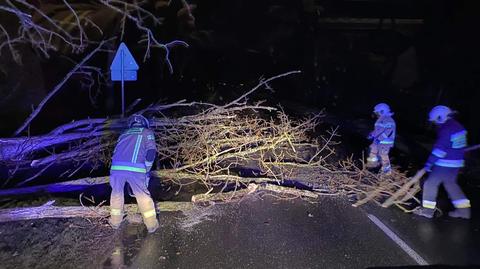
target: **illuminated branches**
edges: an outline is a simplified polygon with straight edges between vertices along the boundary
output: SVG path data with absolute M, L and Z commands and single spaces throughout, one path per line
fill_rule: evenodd
M 86 48 L 92 45 L 96 45 L 103 40 L 115 37 L 123 40 L 125 36 L 125 26 L 127 21 L 132 22 L 143 35 L 137 42 L 145 45 L 144 62 L 151 56 L 151 48 L 160 48 L 165 50 L 165 62 L 170 73 L 174 72 L 169 56 L 171 48 L 179 46 L 188 47 L 186 42 L 178 40 L 165 43 L 160 42 L 155 35 L 158 28 L 164 20 L 145 7 L 149 2 L 139 1 L 101 0 L 95 3 L 70 3 L 64 0 L 56 4 L 45 4 L 38 7 L 24 0 L 6 0 L 4 4 L 0 4 L 0 14 L 5 13 L 16 18 L 16 25 L 13 30 L 0 25 L 0 55 L 6 48 L 17 63 L 21 63 L 21 56 L 18 52 L 17 45 L 27 45 L 32 47 L 48 58 L 52 51 L 58 51 L 77 54 L 84 52 Z M 117 21 L 121 22 L 119 27 L 114 27 Z M 97 14 L 108 14 L 107 16 L 95 15 Z
M 58 50 L 58 48 L 53 40 L 58 39 L 64 44 L 70 47 L 71 51 L 77 53 L 82 52 L 86 46 L 86 40 L 85 32 L 79 20 L 77 22 L 77 26 L 80 33 L 78 37 L 73 36 L 59 23 L 51 18 L 40 9 L 24 0 L 5 0 L 6 5 L 0 5 L 0 10 L 15 16 L 17 19 L 17 28 L 15 34 L 9 34 L 6 29 L 2 26 L 3 36 L 0 36 L 0 54 L 4 47 L 8 47 L 14 59 L 18 62 L 20 61 L 20 56 L 14 47 L 21 44 L 26 44 L 31 46 L 42 53 L 44 57 L 50 57 L 48 52 Z M 34 14 L 46 21 L 47 27 L 35 22 L 31 14 Z M 78 15 L 65 0 L 64 2 L 74 16 L 78 19 Z
M 371 202 L 386 206 L 393 204 L 407 211 L 405 207 L 420 189 L 418 182 L 413 182 L 404 174 L 394 170 L 391 175 L 376 174 L 366 169 L 363 163 L 347 159 L 338 163 L 332 159 L 336 152 L 336 146 L 340 143 L 337 128 L 325 129 L 321 124 L 324 112 L 301 118 L 291 118 L 280 109 L 266 105 L 262 102 L 251 103 L 246 101 L 254 92 L 272 81 L 299 72 L 293 71 L 263 80 L 245 94 L 224 105 L 181 101 L 170 104 L 155 104 L 137 112 L 150 119 L 150 125 L 156 136 L 158 162 L 157 169 L 150 175 L 180 186 L 196 182 L 202 183 L 209 191 L 202 197 L 208 200 L 215 186 L 233 185 L 237 190 L 254 186 L 248 184 L 282 183 L 288 180 L 295 180 L 311 188 L 318 195 L 347 195 L 357 206 Z M 37 171 L 16 185 L 30 183 L 53 167 L 61 167 L 61 178 L 70 178 L 88 167 L 92 169 L 109 167 L 113 150 L 119 134 L 126 129 L 126 118 L 100 119 L 83 119 L 65 124 L 41 136 L 0 139 L 0 160 L 10 171 L 12 178 L 19 171 L 29 168 Z M 276 196 L 282 199 L 309 196 L 304 193 L 276 188 Z M 86 68 L 78 68 L 72 72 L 96 72 Z M 230 200 L 235 194 L 214 196 L 214 200 L 220 196 Z M 254 188 L 272 191 L 272 187 L 258 186 Z M 109 179 L 102 178 L 101 185 Z M 239 193 L 251 193 L 247 190 Z
M 309 133 L 315 131 L 323 115 L 319 114 L 303 119 L 294 120 L 275 108 L 263 105 L 261 101 L 251 105 L 243 101 L 248 95 L 243 95 L 226 105 L 220 106 L 212 104 L 179 102 L 172 104 L 151 106 L 140 112 L 151 118 L 151 125 L 157 135 L 158 153 L 161 165 L 176 172 L 200 176 L 202 182 L 210 186 L 211 178 L 222 177 L 228 179 L 230 175 L 238 174 L 238 169 L 252 164 L 258 172 L 257 176 L 263 176 L 278 180 L 282 180 L 290 176 L 291 168 L 284 168 L 291 164 L 307 165 L 311 167 L 324 165 L 326 156 L 330 156 L 333 152 L 335 130 L 326 137 L 316 140 L 310 139 Z M 0 153 L 1 160 L 12 165 L 27 165 L 47 169 L 53 163 L 72 162 L 77 164 L 64 173 L 72 177 L 85 163 L 108 166 L 116 138 L 126 125 L 124 119 L 88 119 L 60 126 L 45 136 L 4 139 L 0 141 L 2 149 Z M 195 113 L 174 117 L 167 117 L 168 111 L 190 106 Z M 26 127 L 43 106 L 39 106 L 24 124 L 18 129 L 17 134 Z M 274 77 L 278 78 L 298 72 L 291 72 Z M 261 81 L 255 89 L 259 89 L 266 81 Z M 82 69 L 78 67 L 70 72 L 77 72 Z

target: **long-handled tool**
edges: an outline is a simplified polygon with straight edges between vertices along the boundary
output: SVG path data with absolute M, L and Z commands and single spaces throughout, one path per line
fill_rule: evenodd
M 400 196 L 404 194 L 416 183 L 421 179 L 426 172 L 425 169 L 420 169 L 416 174 L 409 182 L 404 185 L 388 199 L 381 206 L 385 208 L 390 206 L 395 203 L 395 202 Z M 466 152 L 472 151 L 480 149 L 480 145 L 475 145 L 469 147 L 465 149 L 465 153 Z

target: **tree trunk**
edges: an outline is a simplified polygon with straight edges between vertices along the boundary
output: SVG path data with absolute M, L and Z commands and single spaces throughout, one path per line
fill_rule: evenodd
M 46 205 L 35 207 L 16 208 L 8 209 L 0 209 L 0 223 L 14 221 L 28 220 L 48 218 L 72 218 L 76 217 L 87 218 L 104 218 L 109 216 L 110 206 L 94 207 L 72 206 L 60 207 L 51 205 L 51 203 L 47 203 Z M 160 202 L 156 204 L 157 209 L 161 211 L 186 211 L 192 209 L 193 207 L 192 203 L 188 202 Z M 136 214 L 139 212 L 136 204 L 126 205 L 124 209 L 128 219 L 128 217 Z

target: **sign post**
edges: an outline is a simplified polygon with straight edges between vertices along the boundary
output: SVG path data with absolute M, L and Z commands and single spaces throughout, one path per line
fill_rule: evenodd
M 137 81 L 137 72 L 139 67 L 126 45 L 122 42 L 117 50 L 116 54 L 114 58 L 110 67 L 111 73 L 111 81 L 121 81 L 122 111 L 122 117 L 124 117 L 125 111 L 124 83 L 126 81 Z

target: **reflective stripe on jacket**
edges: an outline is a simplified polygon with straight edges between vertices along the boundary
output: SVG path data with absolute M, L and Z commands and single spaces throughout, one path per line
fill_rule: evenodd
M 151 149 L 156 150 L 155 138 L 153 131 L 143 128 L 138 128 L 134 127 L 129 129 L 119 136 L 113 155 L 111 170 L 129 171 L 143 173 L 147 173 L 146 160 L 146 152 Z
M 374 137 L 375 141 L 377 141 L 379 144 L 392 145 L 394 144 L 396 128 L 396 126 L 395 122 L 391 116 L 381 116 L 375 123 L 375 128 L 371 135 Z
M 438 131 L 438 135 L 437 140 L 434 146 L 431 154 L 426 164 L 434 164 L 438 166 L 447 167 L 464 167 L 464 150 L 467 146 L 467 132 L 462 125 L 453 119 L 449 119 L 443 124 L 439 126 Z

